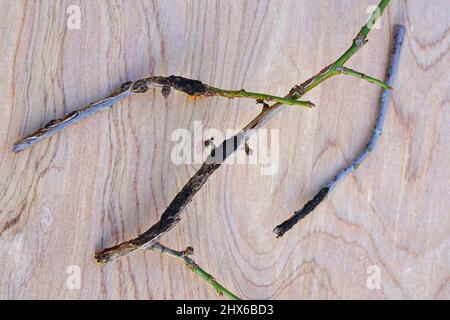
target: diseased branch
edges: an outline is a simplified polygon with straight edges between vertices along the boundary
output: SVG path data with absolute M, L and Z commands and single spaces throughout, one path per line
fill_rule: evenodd
M 231 299 L 236 300 L 240 300 L 240 298 L 218 283 L 214 277 L 203 269 L 191 258 L 188 256 L 193 254 L 193 248 L 189 247 L 182 251 L 177 251 L 169 248 L 159 243 L 156 243 L 147 249 L 152 250 L 158 252 L 167 256 L 175 258 L 179 260 L 185 264 L 189 269 L 198 275 L 202 278 L 213 287 L 215 288 L 219 295 L 224 295 Z
M 314 210 L 326 197 L 334 188 L 338 183 L 352 172 L 358 168 L 361 163 L 365 160 L 374 148 L 381 134 L 385 116 L 388 105 L 390 90 L 383 90 L 380 100 L 379 112 L 374 126 L 372 134 L 368 143 L 352 162 L 321 188 L 318 193 L 314 196 L 312 200 L 308 201 L 302 209 L 295 212 L 293 216 L 281 224 L 276 227 L 274 231 L 277 235 L 277 237 L 281 237 L 298 222 Z M 393 48 L 387 74 L 386 83 L 389 88 L 393 85 L 400 55 L 402 45 L 405 33 L 405 27 L 400 25 L 395 25 L 394 30 Z
M 96 261 L 100 263 L 106 263 L 140 248 L 147 248 L 154 244 L 162 235 L 168 231 L 180 220 L 179 215 L 181 212 L 192 199 L 196 192 L 201 188 L 212 173 L 220 167 L 220 163 L 206 163 L 206 161 L 191 179 L 190 179 L 182 189 L 175 197 L 166 209 L 157 223 L 136 238 L 122 243 L 116 246 L 106 249 L 101 252 L 95 254 Z
M 220 166 L 223 161 L 231 154 L 257 130 L 263 126 L 277 114 L 287 106 L 280 103 L 276 103 L 271 106 L 263 108 L 261 112 L 237 134 L 226 140 L 219 146 L 213 149 L 205 162 L 197 172 L 191 178 L 182 189 L 175 197 L 161 216 L 159 221 L 143 233 L 134 239 L 126 241 L 118 245 L 108 248 L 95 254 L 95 259 L 101 263 L 106 263 L 125 255 L 140 248 L 146 248 L 151 246 L 158 241 L 158 239 L 172 228 L 180 221 L 180 215 L 182 211 L 204 184 L 207 180 Z M 298 99 L 311 90 L 319 84 L 333 76 L 341 73 L 338 71 L 367 41 L 366 39 L 368 34 L 383 13 L 390 0 L 381 0 L 368 22 L 360 30 L 349 49 L 333 63 L 300 85 L 294 86 L 285 98 L 292 99 Z M 220 153 L 219 157 L 216 155 Z
M 113 94 L 106 98 L 91 104 L 79 110 L 72 112 L 60 119 L 52 120 L 38 130 L 19 141 L 14 144 L 13 151 L 17 153 L 30 147 L 40 141 L 50 137 L 68 127 L 100 111 L 111 107 L 118 102 L 131 95 L 139 93 L 144 93 L 150 89 L 161 87 L 161 93 L 165 98 L 170 94 L 171 88 L 181 91 L 191 96 L 203 96 L 207 97 L 218 96 L 230 98 L 250 98 L 268 102 L 274 101 L 289 105 L 296 105 L 310 108 L 316 105 L 309 101 L 299 101 L 294 99 L 284 98 L 268 94 L 249 92 L 243 89 L 239 90 L 226 90 L 214 87 L 204 84 L 201 81 L 175 76 L 164 77 L 158 76 L 148 78 L 122 84 Z

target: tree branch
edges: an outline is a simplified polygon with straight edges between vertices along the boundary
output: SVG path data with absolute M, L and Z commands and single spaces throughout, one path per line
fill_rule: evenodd
M 175 197 L 161 216 L 159 221 L 143 233 L 134 239 L 126 241 L 118 245 L 108 248 L 95 254 L 95 259 L 100 263 L 106 263 L 120 257 L 128 254 L 135 250 L 152 246 L 163 235 L 176 225 L 180 220 L 180 215 L 182 211 L 204 184 L 211 175 L 217 170 L 225 159 L 231 154 L 258 129 L 263 126 L 286 106 L 280 103 L 276 103 L 269 107 L 265 107 L 260 113 L 238 133 L 225 141 L 219 146 L 213 149 L 205 162 L 200 168 Z M 359 50 L 366 41 L 367 35 L 381 16 L 390 0 L 382 0 L 370 18 L 368 23 L 363 26 L 357 36 L 348 50 L 333 63 L 300 85 L 294 86 L 285 98 L 292 99 L 298 99 L 322 82 L 339 73 L 336 68 L 342 67 L 345 62 L 354 54 Z
M 144 93 L 150 89 L 161 87 L 162 94 L 165 98 L 170 94 L 171 88 L 185 93 L 191 96 L 203 96 L 207 97 L 218 96 L 230 98 L 251 98 L 267 102 L 274 101 L 289 105 L 296 105 L 310 108 L 316 105 L 309 101 L 299 101 L 294 99 L 284 98 L 267 94 L 251 92 L 243 90 L 225 90 L 207 85 L 197 80 L 189 79 L 177 76 L 162 77 L 160 76 L 156 76 L 131 82 L 124 83 L 115 92 L 105 99 L 90 104 L 82 109 L 72 112 L 60 119 L 52 120 L 38 130 L 19 141 L 15 143 L 12 151 L 16 153 L 24 150 L 44 139 L 48 138 L 61 131 L 67 127 L 77 123 L 86 118 L 100 111 L 111 107 L 118 102 L 131 95 L 139 93 Z
M 352 162 L 321 188 L 319 192 L 314 196 L 312 200 L 308 201 L 302 209 L 295 212 L 293 216 L 281 224 L 277 226 L 274 230 L 278 237 L 282 236 L 298 222 L 314 210 L 327 196 L 341 180 L 358 168 L 361 163 L 365 160 L 374 148 L 381 134 L 390 94 L 390 90 L 384 90 L 381 94 L 379 111 L 372 134 L 368 143 Z M 392 50 L 390 63 L 387 74 L 386 84 L 389 88 L 393 85 L 400 55 L 405 32 L 405 27 L 400 25 L 395 25 L 394 30 L 393 50 Z

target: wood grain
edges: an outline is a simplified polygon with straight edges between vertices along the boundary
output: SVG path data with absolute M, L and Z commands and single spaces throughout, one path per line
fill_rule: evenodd
M 215 299 L 217 293 L 179 263 L 151 252 L 139 252 L 101 268 L 94 264 L 93 251 L 137 235 L 155 222 L 168 203 L 199 165 L 175 165 L 170 159 L 172 147 L 171 133 L 180 127 L 192 131 L 194 121 L 202 121 L 203 128 L 238 129 L 256 115 L 259 109 L 244 101 L 215 98 L 192 101 L 176 92 L 166 100 L 154 92 L 134 97 L 71 128 L 31 149 L 15 155 L 11 152 L 14 142 L 51 120 L 105 96 L 123 82 L 153 75 L 184 75 L 222 88 L 241 88 L 281 95 L 325 66 L 344 51 L 369 14 L 366 9 L 376 1 L 77 1 L 1 1 L 0 33 L 0 103 L 0 299 L 34 298 L 99 299 Z M 383 134 L 375 151 L 356 173 L 342 183 L 319 209 L 282 238 L 277 240 L 271 230 L 305 203 L 319 187 L 351 159 L 367 139 L 374 121 L 380 89 L 355 78 L 335 77 L 307 95 L 319 106 L 314 110 L 289 108 L 267 126 L 280 131 L 280 165 L 275 175 L 262 175 L 259 165 L 227 165 L 218 170 L 188 207 L 181 223 L 161 242 L 179 250 L 191 244 L 195 249 L 195 260 L 229 289 L 246 299 L 339 299 L 450 298 L 450 165 L 450 54 L 450 6 L 448 0 L 393 0 L 378 29 L 369 34 L 370 43 L 351 60 L 348 66 L 384 79 L 393 24 L 402 23 L 409 28 Z M 81 30 L 68 30 L 66 8 L 77 4 L 81 10 Z M 368 267 L 374 265 L 381 270 L 381 290 L 367 288 Z M 81 268 L 81 288 L 70 290 L 66 284 L 72 264 Z

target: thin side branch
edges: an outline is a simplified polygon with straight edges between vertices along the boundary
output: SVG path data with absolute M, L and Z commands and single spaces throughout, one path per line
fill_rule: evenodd
M 200 81 L 172 75 L 168 77 L 155 76 L 131 82 L 124 83 L 112 94 L 108 97 L 100 101 L 92 103 L 82 109 L 72 112 L 60 119 L 52 120 L 38 130 L 19 141 L 14 144 L 13 152 L 19 152 L 28 148 L 42 140 L 50 137 L 68 127 L 100 111 L 111 107 L 128 96 L 139 93 L 144 93 L 151 89 L 160 87 L 162 95 L 166 98 L 170 94 L 171 88 L 185 93 L 191 96 L 203 96 L 207 97 L 218 96 L 230 98 L 251 98 L 256 100 L 269 102 L 274 101 L 285 104 L 302 106 L 310 108 L 316 105 L 309 101 L 299 101 L 294 99 L 284 98 L 262 93 L 249 92 L 243 89 L 239 90 L 226 90 L 210 86 L 205 84 Z
M 373 150 L 381 134 L 390 94 L 390 90 L 383 90 L 380 100 L 379 112 L 375 123 L 373 131 L 368 143 L 352 162 L 322 187 L 316 195 L 300 210 L 296 211 L 292 217 L 276 227 L 274 231 L 277 235 L 277 237 L 281 237 L 298 222 L 314 210 L 326 197 L 334 188 L 338 183 L 351 173 L 356 170 L 359 166 L 368 156 Z M 395 25 L 394 30 L 393 49 L 391 55 L 386 81 L 387 86 L 391 87 L 393 85 L 400 55 L 405 32 L 405 27 L 400 25 Z
M 263 126 L 287 106 L 280 103 L 276 103 L 269 107 L 266 107 L 236 135 L 226 140 L 219 146 L 213 149 L 206 161 L 175 197 L 161 216 L 160 220 L 139 236 L 115 246 L 107 248 L 100 252 L 96 253 L 95 258 L 99 263 L 107 263 L 115 259 L 128 254 L 137 249 L 150 247 L 159 240 L 159 238 L 175 226 L 180 220 L 180 214 L 193 197 L 200 189 L 211 175 L 219 168 L 223 161 L 231 154 L 257 130 Z M 325 68 L 317 74 L 301 84 L 294 86 L 285 98 L 292 99 L 299 99 L 305 94 L 321 83 L 333 76 L 339 74 L 336 68 L 342 67 L 362 46 L 365 42 L 368 34 L 383 13 L 390 0 L 382 0 L 374 11 L 368 23 L 362 27 L 349 49 L 333 63 Z M 222 155 L 217 158 L 217 154 Z
M 296 105 L 311 108 L 315 106 L 315 104 L 309 101 L 301 101 L 293 99 L 269 95 L 261 93 L 249 92 L 243 89 L 239 90 L 227 90 L 211 87 L 208 89 L 215 94 L 213 95 L 229 98 L 251 98 L 255 99 L 259 101 L 272 102 L 276 102 L 287 105 Z
M 189 269 L 198 275 L 214 288 L 218 293 L 220 295 L 224 295 L 231 299 L 236 300 L 240 300 L 240 298 L 218 283 L 214 277 L 203 269 L 191 258 L 188 256 L 193 254 L 193 248 L 189 247 L 182 251 L 177 251 L 169 248 L 159 243 L 156 243 L 147 249 L 158 252 L 167 256 L 175 258 L 180 261 L 184 263 Z
M 392 90 L 392 87 L 380 80 L 369 76 L 365 74 L 346 67 L 342 67 L 340 68 L 336 68 L 336 70 L 342 74 L 353 76 L 364 80 L 370 83 L 376 84 L 377 85 L 381 87 L 385 90 Z

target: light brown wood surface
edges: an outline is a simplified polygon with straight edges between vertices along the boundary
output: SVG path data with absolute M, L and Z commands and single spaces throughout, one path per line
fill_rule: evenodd
M 154 223 L 173 197 L 200 165 L 190 164 L 175 165 L 171 160 L 171 133 L 180 127 L 193 131 L 193 121 L 202 121 L 203 129 L 240 129 L 261 110 L 251 101 L 215 98 L 192 101 L 177 91 L 166 100 L 156 91 L 133 97 L 19 154 L 11 153 L 14 142 L 49 121 L 107 95 L 121 83 L 152 75 L 180 75 L 197 79 L 218 87 L 250 90 L 282 95 L 338 57 L 348 46 L 369 15 L 367 8 L 378 1 L 16 1 L 0 0 L 0 46 L 0 298 L 125 299 L 217 299 L 215 291 L 177 261 L 152 252 L 138 252 L 100 268 L 93 261 L 93 252 L 137 235 Z M 370 42 L 350 60 L 348 66 L 384 79 L 394 23 L 404 23 L 408 29 L 395 86 L 382 136 L 376 149 L 357 171 L 340 184 L 320 207 L 281 239 L 276 239 L 272 230 L 314 195 L 321 185 L 352 159 L 369 137 L 378 105 L 379 88 L 361 80 L 342 76 L 328 81 L 306 96 L 318 105 L 312 110 L 290 106 L 266 127 L 279 132 L 279 168 L 275 175 L 262 175 L 259 165 L 226 165 L 217 171 L 186 209 L 181 222 L 160 242 L 178 250 L 190 245 L 195 248 L 194 259 L 228 288 L 244 298 L 263 299 L 339 299 L 450 298 L 450 102 L 450 1 L 393 0 L 379 27 L 369 35 Z M 77 4 L 81 10 L 81 30 L 68 30 L 66 8 Z M 72 290 L 67 286 L 71 265 L 80 267 L 81 286 Z M 380 270 L 381 289 L 368 289 L 371 266 Z

